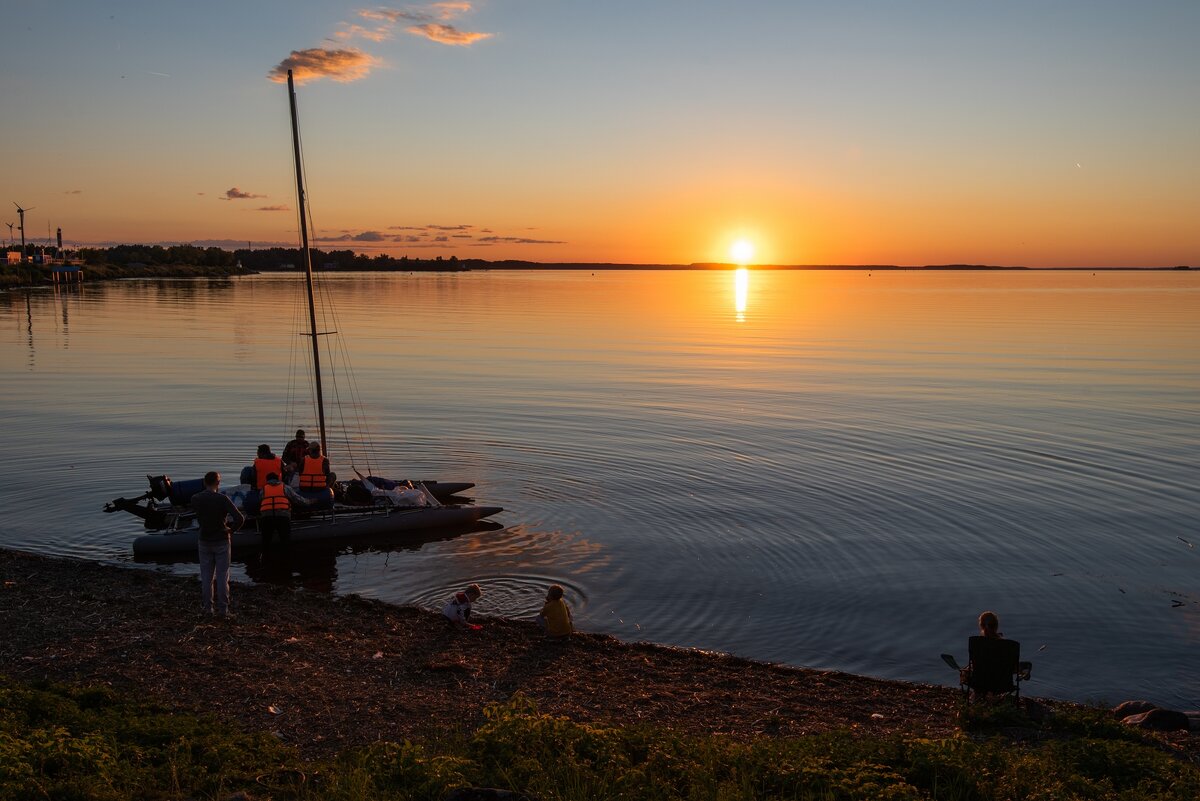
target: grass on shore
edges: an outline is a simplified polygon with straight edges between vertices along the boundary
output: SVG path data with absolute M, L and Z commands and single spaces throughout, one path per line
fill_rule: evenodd
M 1069 711 L 1036 725 L 1016 712 L 972 714 L 963 722 L 968 731 L 952 738 L 876 737 L 844 732 L 789 739 L 760 738 L 747 743 L 718 736 L 692 736 L 659 728 L 618 728 L 582 724 L 541 714 L 523 697 L 489 708 L 484 725 L 474 732 L 452 732 L 437 744 L 383 743 L 349 750 L 329 760 L 307 761 L 268 732 L 246 733 L 212 718 L 177 712 L 127 699 L 104 687 L 77 688 L 0 680 L 0 800 L 227 799 L 240 792 L 245 798 L 308 801 L 350 801 L 360 799 L 441 799 L 453 788 L 481 786 L 513 789 L 544 801 L 596 799 L 1078 799 L 1190 801 L 1200 797 L 1200 768 L 1171 755 L 1095 710 Z

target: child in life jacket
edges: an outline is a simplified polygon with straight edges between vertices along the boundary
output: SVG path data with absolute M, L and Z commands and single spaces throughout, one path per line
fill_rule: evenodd
M 457 593 L 443 609 L 443 615 L 454 625 L 458 628 L 476 631 L 481 630 L 482 626 L 470 622 L 472 603 L 478 600 L 483 594 L 478 584 L 472 583 L 463 591 Z

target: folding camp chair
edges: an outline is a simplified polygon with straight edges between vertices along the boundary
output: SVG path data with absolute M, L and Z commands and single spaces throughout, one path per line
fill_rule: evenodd
M 1020 698 L 1020 682 L 1030 680 L 1032 663 L 1027 661 L 1020 661 L 1020 645 L 1018 641 L 978 636 L 969 637 L 969 664 L 964 668 L 960 667 L 952 655 L 943 653 L 942 659 L 953 668 L 959 671 L 961 689 L 969 702 L 972 697 L 995 696 L 1008 696 Z

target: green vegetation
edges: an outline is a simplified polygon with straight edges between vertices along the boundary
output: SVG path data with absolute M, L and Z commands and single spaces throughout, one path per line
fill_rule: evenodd
M 1038 725 L 1014 714 L 972 711 L 965 724 L 972 733 L 941 740 L 834 733 L 789 740 L 759 739 L 743 743 L 719 736 L 691 736 L 655 728 L 616 728 L 583 724 L 539 714 L 531 702 L 518 698 L 488 710 L 484 726 L 431 745 L 380 743 L 319 761 L 307 760 L 266 733 L 248 734 L 222 723 L 126 700 L 103 688 L 80 689 L 1 682 L 0 687 L 0 799 L 225 799 L 240 791 L 251 798 L 345 801 L 356 799 L 440 799 L 453 787 L 484 786 L 514 789 L 541 799 L 872 799 L 1143 799 L 1192 801 L 1200 796 L 1200 769 L 1170 755 L 1092 710 L 1060 713 Z M 1024 735 L 1019 739 L 1003 736 L 1015 723 Z

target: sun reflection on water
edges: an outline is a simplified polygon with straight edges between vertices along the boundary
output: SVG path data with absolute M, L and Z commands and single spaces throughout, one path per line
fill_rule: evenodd
M 736 318 L 738 322 L 744 322 L 749 288 L 749 272 L 747 268 L 743 267 L 734 270 L 734 291 Z

